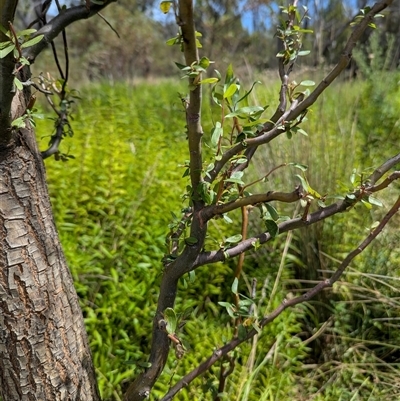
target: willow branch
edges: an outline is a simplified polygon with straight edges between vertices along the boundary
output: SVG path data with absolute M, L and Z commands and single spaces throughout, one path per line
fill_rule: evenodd
M 385 188 L 389 186 L 393 181 L 400 178 L 400 171 L 396 171 L 391 174 L 381 183 L 377 185 L 371 187 L 367 190 L 372 193 L 380 191 Z
M 76 21 L 89 18 L 96 14 L 110 4 L 118 0 L 105 0 L 103 4 L 95 4 L 91 2 L 89 8 L 85 5 L 74 6 L 64 10 L 49 22 L 36 32 L 35 36 L 43 34 L 44 36 L 40 42 L 33 46 L 24 49 L 23 54 L 32 64 L 38 55 L 45 49 L 47 45 L 53 41 L 65 28 Z
M 400 171 L 395 171 L 379 184 L 367 186 L 358 189 L 352 192 L 353 198 L 347 197 L 326 207 L 304 216 L 288 220 L 279 224 L 278 226 L 280 234 L 285 232 L 314 224 L 338 213 L 343 212 L 354 206 L 360 200 L 369 194 L 378 192 L 386 188 L 395 180 L 400 179 Z M 221 249 L 216 251 L 202 252 L 198 257 L 192 269 L 194 269 L 203 265 L 222 261 L 228 258 L 234 257 L 253 248 L 256 243 L 263 244 L 273 239 L 270 233 L 265 232 L 241 242 L 233 247 L 228 249 Z M 374 171 L 370 177 L 374 177 L 378 179 L 383 176 L 384 170 L 389 168 L 397 163 L 393 162 L 397 159 L 394 157 Z M 284 195 L 288 198 L 288 194 Z
M 259 323 L 259 328 L 262 328 L 273 321 L 285 310 L 300 303 L 306 302 L 325 289 L 332 286 L 341 277 L 345 270 L 357 255 L 364 251 L 382 231 L 389 221 L 398 211 L 400 207 L 400 196 L 395 203 L 380 223 L 376 229 L 372 231 L 358 247 L 348 254 L 335 272 L 330 278 L 319 283 L 301 296 L 289 300 L 285 299 L 270 315 L 264 317 Z M 160 401 L 170 401 L 182 388 L 186 387 L 196 378 L 207 371 L 214 364 L 242 343 L 254 337 L 259 332 L 252 328 L 243 339 L 233 338 L 229 343 L 213 352 L 213 355 L 185 376 L 175 384 Z
M 59 147 L 64 136 L 64 126 L 69 125 L 68 119 L 68 115 L 65 111 L 56 112 L 59 116 L 55 125 L 56 129 L 54 134 L 51 138 L 50 145 L 46 150 L 41 152 L 42 158 L 45 159 L 59 152 Z
M 202 91 L 201 85 L 195 84 L 199 77 L 194 78 L 189 78 L 189 87 L 191 88 L 189 96 L 189 100 L 186 106 L 186 113 L 187 129 L 190 163 L 190 178 L 193 192 L 194 212 L 204 206 L 198 193 L 202 170 L 202 155 L 201 142 L 203 134 L 201 124 L 201 113 Z M 194 23 L 193 4 L 193 0 L 181 0 L 179 4 L 178 22 L 181 28 L 183 43 L 183 49 L 186 65 L 190 66 L 199 60 L 196 37 L 196 32 Z
M 202 252 L 197 259 L 193 267 L 193 269 L 201 266 L 205 264 L 209 264 L 223 261 L 229 258 L 235 257 L 242 253 L 254 248 L 255 243 L 263 244 L 269 241 L 273 238 L 270 233 L 264 232 L 258 235 L 241 242 L 232 248 L 222 249 L 216 251 Z M 345 200 L 339 201 L 308 215 L 306 219 L 300 217 L 288 220 L 279 224 L 278 226 L 280 235 L 285 232 L 314 224 L 336 214 L 346 210 L 357 202 L 346 198 Z
M 209 172 L 209 179 L 206 181 L 212 182 L 228 161 L 234 156 L 246 148 L 250 148 L 254 146 L 258 146 L 262 144 L 266 144 L 270 142 L 278 136 L 287 131 L 289 128 L 283 125 L 279 125 L 279 122 L 286 121 L 290 121 L 289 116 L 298 106 L 302 102 L 304 98 L 304 94 L 300 94 L 297 99 L 293 100 L 293 101 L 289 109 L 285 111 L 271 130 L 267 134 L 263 134 L 258 137 L 254 138 L 238 143 L 222 155 L 221 160 L 217 161 L 215 165 L 214 169 Z M 270 123 L 267 123 L 264 127 L 259 133 L 263 133 L 265 128 L 266 127 L 270 128 Z M 262 137 L 262 141 L 255 142 L 255 141 Z
M 229 160 L 247 147 L 247 149 L 268 143 L 285 132 L 281 123 L 284 121 L 293 121 L 303 113 L 308 108 L 314 104 L 321 95 L 328 87 L 345 69 L 349 63 L 352 57 L 352 53 L 357 43 L 372 21 L 375 16 L 391 4 L 394 0 L 378 1 L 354 29 L 347 42 L 340 57 L 338 62 L 328 75 L 324 78 L 310 95 L 293 106 L 279 118 L 274 127 L 270 130 L 270 123 L 266 123 L 261 131 L 259 136 L 249 139 L 244 143 L 239 143 L 223 154 L 221 160 L 215 163 L 214 169 L 209 173 L 210 177 L 209 181 L 212 182 Z
M 292 192 L 287 193 L 281 192 L 270 191 L 266 193 L 262 194 L 255 194 L 232 201 L 225 204 L 217 205 L 212 205 L 204 208 L 202 214 L 205 220 L 208 220 L 213 217 L 247 206 L 262 203 L 274 201 L 279 201 L 285 203 L 291 203 L 296 201 L 302 198 L 304 194 L 303 189 L 300 185 Z
M 266 122 L 264 126 L 264 130 L 271 130 L 280 119 L 284 113 L 287 107 L 287 94 L 289 79 L 289 73 L 285 69 L 283 58 L 279 58 L 279 68 L 278 66 L 279 76 L 281 81 L 281 85 L 279 93 L 279 103 L 273 115 L 270 119 L 270 121 Z M 246 149 L 244 153 L 246 159 L 246 163 L 242 163 L 235 167 L 233 171 L 242 171 L 246 169 L 255 153 L 258 148 L 257 146 L 253 146 Z M 256 134 L 259 135 L 259 133 Z
M 387 172 L 396 165 L 400 163 L 400 153 L 386 161 L 373 172 L 368 179 L 368 180 L 372 186 L 373 185 Z
M 170 341 L 165 329 L 164 311 L 174 306 L 179 278 L 186 272 L 203 248 L 207 227 L 201 219 L 199 211 L 204 207 L 204 203 L 198 193 L 199 185 L 201 181 L 202 164 L 201 141 L 202 136 L 201 119 L 201 86 L 197 85 L 194 89 L 190 91 L 189 100 L 186 106 L 186 114 L 190 159 L 190 177 L 192 186 L 193 214 L 190 229 L 190 236 L 196 238 L 197 242 L 192 245 L 186 245 L 183 251 L 174 262 L 165 266 L 162 276 L 156 314 L 153 320 L 153 325 L 151 351 L 149 359 L 151 366 L 139 375 L 127 390 L 124 400 L 129 401 L 141 401 L 148 397 L 153 386 L 164 368 L 168 357 Z M 180 26 L 183 40 L 183 47 L 186 64 L 190 65 L 198 60 L 198 55 L 195 31 L 192 0 L 179 0 L 177 20 Z M 190 78 L 189 83 L 191 87 L 195 86 L 194 81 Z

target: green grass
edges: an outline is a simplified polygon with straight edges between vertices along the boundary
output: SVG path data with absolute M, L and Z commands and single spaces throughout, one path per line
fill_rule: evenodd
M 86 87 L 77 106 L 74 124 L 75 137 L 64 140 L 62 151 L 75 157 L 66 163 L 46 160 L 49 186 L 56 222 L 81 301 L 102 395 L 107 400 L 121 400 L 121 386 L 138 371 L 137 362 L 144 362 L 147 357 L 168 226 L 172 218 L 171 211 L 178 215 L 185 205 L 181 198 L 187 184 L 182 165 L 188 157 L 186 151 L 185 117 L 178 92 L 185 92 L 185 88 L 169 81 L 152 84 L 101 86 Z M 382 247 L 395 247 L 396 239 L 388 235 L 353 265 L 351 272 L 334 291 L 334 300 L 326 306 L 335 319 L 322 336 L 326 361 L 311 360 L 317 342 L 306 345 L 303 341 L 310 334 L 305 328 L 316 331 L 322 324 L 317 303 L 310 303 L 287 312 L 265 329 L 255 343 L 242 345 L 235 353 L 237 362 L 225 389 L 225 398 L 231 400 L 366 400 L 385 395 L 385 389 L 370 378 L 386 382 L 394 377 L 386 353 L 396 354 L 389 344 L 399 340 L 388 324 L 394 325 L 396 320 L 381 320 L 400 315 L 392 276 L 398 274 L 399 253 Z M 311 185 L 321 193 L 336 194 L 339 180 L 348 184 L 353 168 L 362 170 L 374 165 L 377 160 L 361 160 L 357 152 L 347 152 L 364 144 L 357 111 L 366 87 L 359 84 L 345 83 L 334 87 L 309 114 L 306 127 L 309 137 L 296 135 L 290 140 L 282 136 L 257 158 L 249 174 L 258 178 L 283 161 L 309 164 L 307 175 Z M 259 254 L 251 253 L 246 257 L 245 275 L 248 281 L 257 278 L 257 303 L 260 316 L 265 311 L 278 269 L 282 267 L 282 280 L 272 304 L 276 306 L 288 291 L 296 291 L 300 283 L 292 281 L 297 271 L 309 267 L 304 251 L 309 244 L 318 244 L 320 265 L 311 268 L 333 270 L 339 260 L 365 235 L 365 229 L 381 213 L 358 209 L 318 226 L 311 237 L 301 231 L 290 244 L 288 257 L 281 261 L 286 236 L 280 237 L 265 246 Z M 170 384 L 186 373 L 232 336 L 231 320 L 217 301 L 230 300 L 235 261 L 199 269 L 194 283 L 182 280 L 175 310 L 181 313 L 190 308 L 190 317 L 180 335 L 190 349 L 182 360 L 177 360 L 172 352 L 167 366 L 154 390 L 153 399 L 164 394 Z M 210 400 L 218 385 L 218 366 L 178 395 L 180 400 Z M 296 184 L 295 171 L 285 168 L 257 189 L 291 191 Z M 209 244 L 217 243 L 221 235 L 237 234 L 238 226 L 219 223 L 211 226 Z M 263 104 L 274 103 L 277 88 L 274 83 L 267 88 L 258 87 L 254 95 Z M 205 142 L 209 139 L 212 113 L 206 103 L 204 109 Z M 38 121 L 38 136 L 51 133 L 51 121 Z M 258 232 L 261 225 L 253 212 L 251 232 Z M 380 281 L 367 274 L 372 271 L 384 276 Z M 248 289 L 243 282 L 239 290 L 248 296 Z M 45 148 L 47 139 L 42 138 L 40 147 Z M 367 368 L 359 368 L 362 361 L 368 362 Z

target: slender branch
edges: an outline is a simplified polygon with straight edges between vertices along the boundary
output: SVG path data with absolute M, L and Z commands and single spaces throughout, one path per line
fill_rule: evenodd
M 304 216 L 285 221 L 278 225 L 279 233 L 283 233 L 295 229 L 308 226 L 314 224 L 338 213 L 346 211 L 354 205 L 366 195 L 377 192 L 389 186 L 395 180 L 400 178 L 400 171 L 395 171 L 380 184 L 373 186 L 368 186 L 358 189 L 352 193 L 354 196 L 354 200 L 347 197 L 343 200 L 334 203 L 326 207 Z M 241 253 L 249 250 L 253 248 L 255 243 L 263 244 L 271 240 L 272 236 L 267 232 L 265 232 L 241 242 L 232 248 L 215 251 L 203 252 L 199 255 L 192 269 L 198 268 L 203 265 L 222 261 L 228 258 L 237 256 Z M 380 166 L 381 171 L 379 174 L 374 171 L 371 176 L 376 177 L 384 175 Z M 391 165 L 395 164 L 392 157 Z M 388 166 L 385 162 L 382 166 Z
M 61 90 L 60 94 L 61 100 L 65 100 L 66 91 L 66 87 L 68 83 L 69 75 L 69 63 L 70 65 L 69 59 L 68 42 L 67 40 L 66 29 L 62 30 L 62 35 L 64 52 L 65 64 L 65 76 L 63 81 Z
M 264 317 L 259 323 L 259 328 L 263 328 L 277 318 L 282 312 L 288 308 L 304 302 L 308 301 L 326 288 L 331 287 L 340 277 L 355 257 L 365 250 L 368 245 L 379 235 L 390 220 L 400 209 L 400 196 L 395 203 L 380 223 L 376 229 L 372 231 L 358 247 L 348 254 L 330 279 L 322 281 L 302 295 L 298 297 L 289 300 L 285 299 L 270 315 Z M 225 356 L 239 345 L 255 336 L 259 332 L 253 328 L 243 339 L 233 338 L 229 343 L 213 352 L 213 355 L 185 376 L 175 384 L 160 401 L 169 401 L 183 388 L 188 386 L 194 379 L 207 371 L 212 365 Z
M 281 81 L 281 85 L 279 93 L 279 103 L 273 115 L 270 119 L 270 121 L 266 122 L 263 128 L 265 130 L 271 130 L 284 113 L 287 107 L 287 94 L 289 79 L 289 75 L 286 71 L 284 65 L 283 59 L 279 57 L 279 68 L 278 66 L 279 76 Z M 259 146 L 255 146 L 245 149 L 244 155 L 247 161 L 236 166 L 233 171 L 241 171 L 245 170 L 248 166 L 258 147 Z M 257 135 L 261 135 L 258 132 Z
M 153 326 L 151 350 L 149 361 L 151 366 L 138 376 L 128 389 L 125 395 L 125 400 L 131 401 L 142 400 L 148 397 L 154 384 L 164 368 L 168 357 L 170 341 L 162 323 L 165 309 L 174 306 L 179 278 L 189 270 L 203 247 L 207 226 L 202 220 L 201 210 L 205 205 L 198 192 L 201 181 L 202 163 L 201 138 L 203 134 L 201 124 L 201 85 L 194 87 L 194 82 L 190 78 L 189 83 L 193 90 L 190 91 L 189 100 L 186 105 L 186 117 L 190 157 L 190 177 L 192 186 L 193 214 L 190 229 L 190 235 L 198 241 L 192 245 L 186 245 L 183 251 L 175 261 L 165 266 L 161 282 L 156 314 L 153 320 Z M 192 0 L 180 0 L 177 20 L 181 28 L 186 65 L 190 65 L 198 60 Z
M 53 56 L 55 62 L 59 73 L 61 78 L 64 80 L 64 73 L 61 66 L 58 56 L 56 47 L 54 42 L 53 40 L 50 44 L 52 50 Z
M 372 193 L 380 191 L 390 185 L 391 182 L 395 180 L 400 178 L 400 171 L 396 171 L 391 174 L 381 183 L 377 185 L 373 186 L 368 189 L 368 191 Z
M 61 77 L 63 81 L 60 93 L 61 102 L 65 97 L 65 89 L 68 81 L 69 75 L 69 56 L 66 32 L 64 28 L 61 33 L 62 33 L 65 61 L 65 76 L 61 67 L 57 53 L 56 47 L 54 41 L 51 42 L 51 45 L 55 61 Z M 61 13 L 62 9 L 60 4 L 58 0 L 55 1 L 59 13 Z M 58 150 L 58 145 L 57 148 Z
M 228 161 L 234 156 L 246 148 L 257 146 L 268 143 L 283 133 L 287 131 L 288 128 L 279 123 L 286 121 L 291 121 L 288 116 L 293 113 L 301 103 L 304 99 L 304 95 L 300 94 L 297 99 L 293 101 L 289 109 L 285 111 L 271 130 L 266 133 L 259 136 L 255 138 L 252 138 L 237 144 L 223 154 L 220 160 L 215 163 L 214 169 L 209 172 L 209 179 L 206 181 L 212 182 Z M 263 133 L 266 127 L 270 128 L 270 122 L 259 132 Z M 300 115 L 301 113 L 297 114 Z
M 216 205 L 205 207 L 199 192 L 199 185 L 202 185 L 202 163 L 201 142 L 202 134 L 200 109 L 201 105 L 201 87 L 195 85 L 196 81 L 190 79 L 191 91 L 186 110 L 190 158 L 190 176 L 193 194 L 193 214 L 190 229 L 190 236 L 196 238 L 197 242 L 192 245 L 186 245 L 182 253 L 171 263 L 165 266 L 161 281 L 157 310 L 153 320 L 153 326 L 151 350 L 149 361 L 151 366 L 138 376 L 130 386 L 125 396 L 125 400 L 131 401 L 142 400 L 149 396 L 151 390 L 164 367 L 168 356 L 170 341 L 165 330 L 164 312 L 166 308 L 174 306 L 177 290 L 178 279 L 185 273 L 207 263 L 221 261 L 228 257 L 236 256 L 251 248 L 257 239 L 261 244 L 267 241 L 272 237 L 269 233 L 263 233 L 256 237 L 247 239 L 234 247 L 226 250 L 206 253 L 202 251 L 206 234 L 208 220 L 217 214 L 263 201 L 273 200 L 272 196 L 278 197 L 277 193 L 256 195 L 252 197 L 242 198 L 236 202 L 225 205 Z M 270 141 L 287 130 L 285 121 L 293 122 L 295 118 L 299 117 L 308 106 L 302 109 L 304 98 L 300 96 L 292 102 L 288 110 L 284 109 L 275 124 L 265 126 L 260 136 L 236 145 L 222 156 L 222 160 L 216 163 L 216 168 L 210 173 L 212 182 L 231 157 L 249 147 L 254 147 Z M 180 0 L 178 6 L 177 21 L 181 29 L 186 66 L 198 61 L 198 56 L 193 18 L 193 0 Z M 292 219 L 279 225 L 280 233 L 307 225 L 313 224 L 348 208 L 358 201 L 358 197 L 354 199 L 345 199 L 301 218 Z M 234 338 L 230 343 L 215 352 L 211 358 L 205 362 L 179 382 L 166 396 L 165 400 L 169 399 L 184 386 L 200 374 L 204 372 L 218 360 L 244 341 Z M 281 200 L 288 199 L 294 195 L 280 194 Z M 256 334 L 256 330 L 252 330 L 245 338 L 250 338 Z M 263 324 L 269 323 L 263 318 Z M 354 193 L 361 194 L 361 190 Z M 314 100 L 318 99 L 319 93 Z
M 301 185 L 294 190 L 295 191 L 289 193 L 270 191 L 264 194 L 258 194 L 250 195 L 246 197 L 240 198 L 234 201 L 229 202 L 225 204 L 217 205 L 212 205 L 208 206 L 203 209 L 202 214 L 205 220 L 208 220 L 213 217 L 217 215 L 221 215 L 248 205 L 255 205 L 261 203 L 273 201 L 278 201 L 286 203 L 291 203 L 296 201 L 302 198 L 304 194 Z
M 97 14 L 109 27 L 116 35 L 120 40 L 121 38 L 121 37 L 117 30 L 113 27 L 111 23 L 99 12 Z
M 270 127 L 270 123 L 266 123 L 259 136 L 246 140 L 246 143 L 239 143 L 224 153 L 220 161 L 216 162 L 214 169 L 210 172 L 208 181 L 212 182 L 229 160 L 235 155 L 247 148 L 249 153 L 251 148 L 268 143 L 272 140 L 285 132 L 280 124 L 284 121 L 293 121 L 298 117 L 308 108 L 313 105 L 320 96 L 327 88 L 339 75 L 346 68 L 352 57 L 352 52 L 357 43 L 372 21 L 374 16 L 392 4 L 393 0 L 385 0 L 376 3 L 352 32 L 345 46 L 337 64 L 308 97 L 299 101 L 280 117 L 272 129 Z
M 27 29 L 31 28 L 36 24 L 46 24 L 46 16 L 49 9 L 51 5 L 52 1 L 53 0 L 46 0 L 42 3 L 41 7 L 40 14 L 36 14 L 39 16 L 37 18 L 28 24 L 27 25 Z
M 190 163 L 190 176 L 193 194 L 194 207 L 194 211 L 198 210 L 204 205 L 199 194 L 199 185 L 201 181 L 202 163 L 202 155 L 201 142 L 203 134 L 201 124 L 201 114 L 202 92 L 201 85 L 193 85 L 197 78 L 189 78 L 189 87 L 191 87 L 189 98 L 186 107 L 186 113 L 187 129 Z M 193 0 L 180 0 L 178 10 L 178 22 L 181 28 L 183 43 L 183 49 L 186 65 L 190 65 L 199 60 L 196 38 L 196 32 L 194 23 L 193 4 Z
M 247 239 L 248 228 L 249 216 L 249 210 L 247 206 L 241 206 L 241 234 L 243 240 Z M 245 252 L 239 255 L 234 275 L 235 279 L 239 280 L 242 273 L 244 262 L 245 256 Z M 238 292 L 235 292 L 233 295 L 235 305 L 238 310 L 239 308 L 239 304 L 240 300 Z M 235 337 L 238 332 L 238 327 L 242 320 L 241 315 L 235 319 Z
M 49 22 L 36 32 L 36 36 L 42 34 L 45 36 L 40 42 L 33 46 L 24 49 L 23 54 L 32 64 L 38 55 L 45 49 L 47 45 L 53 41 L 67 26 L 76 21 L 89 18 L 96 14 L 110 4 L 118 0 L 105 0 L 103 4 L 95 4 L 91 2 L 89 9 L 84 5 L 74 6 L 64 10 Z
M 280 168 L 285 167 L 288 165 L 287 163 L 283 163 L 273 168 L 266 174 L 260 178 L 254 181 L 247 184 L 240 190 L 240 194 L 243 194 L 246 189 L 255 184 L 262 181 L 267 179 L 271 174 Z
M 400 163 L 400 153 L 386 161 L 373 172 L 368 179 L 368 180 L 372 186 L 373 185 L 387 172 L 393 167 L 399 163 Z
M 49 148 L 44 151 L 41 152 L 42 158 L 45 159 L 59 152 L 59 146 L 64 136 L 64 126 L 69 124 L 68 123 L 68 116 L 66 112 L 61 111 L 56 113 L 59 115 L 59 116 L 56 123 L 56 131 L 54 135 L 52 136 L 51 141 Z

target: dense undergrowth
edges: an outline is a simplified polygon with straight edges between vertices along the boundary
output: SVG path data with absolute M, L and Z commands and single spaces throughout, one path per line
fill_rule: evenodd
M 168 81 L 155 84 L 93 86 L 85 89 L 77 107 L 73 125 L 76 136 L 63 142 L 63 152 L 75 156 L 67 162 L 47 161 L 48 181 L 57 225 L 82 306 L 102 395 L 105 400 L 120 400 L 125 380 L 132 377 L 146 361 L 168 227 L 174 212 L 177 216 L 185 205 L 181 197 L 185 190 L 184 165 L 187 158 L 184 113 L 178 92 L 187 90 Z M 397 374 L 400 358 L 400 336 L 398 332 L 400 315 L 399 280 L 399 236 L 394 229 L 386 234 L 352 265 L 345 277 L 334 289 L 315 300 L 284 313 L 251 343 L 242 345 L 233 355 L 234 369 L 228 379 L 223 400 L 391 400 L 400 394 L 400 381 Z M 380 126 L 388 121 L 387 114 L 383 122 L 379 106 L 390 112 L 390 103 L 399 99 L 396 85 L 386 87 L 390 94 L 379 104 L 366 103 L 364 97 L 371 89 L 368 82 L 341 83 L 334 87 L 310 113 L 307 127 L 308 137 L 281 138 L 255 162 L 251 173 L 257 178 L 283 162 L 295 162 L 309 165 L 307 176 L 313 187 L 329 195 L 343 193 L 355 168 L 357 173 L 368 171 L 394 149 L 378 141 L 375 154 L 361 155 L 364 141 L 369 141 L 369 125 L 364 124 L 366 116 Z M 240 291 L 249 297 L 251 279 L 257 279 L 256 307 L 260 316 L 277 305 L 288 292 L 298 292 L 334 269 L 342 258 L 359 243 L 373 223 L 383 212 L 359 208 L 309 230 L 280 236 L 256 254 L 248 254 Z M 188 349 L 183 359 L 176 359 L 174 352 L 153 393 L 153 399 L 163 395 L 170 385 L 231 337 L 233 330 L 230 319 L 218 301 L 230 301 L 235 261 L 206 267 L 182 282 L 175 311 L 185 314 L 186 323 L 179 333 Z M 179 394 L 179 400 L 210 400 L 218 391 L 219 365 Z M 296 183 L 293 170 L 285 169 L 272 176 L 266 185 L 272 190 L 292 190 Z M 208 244 L 214 244 L 220 237 L 236 234 L 240 228 L 220 221 L 211 226 Z M 262 104 L 273 102 L 276 97 L 276 86 L 266 89 L 259 88 L 255 95 Z M 38 134 L 51 133 L 52 122 L 38 122 Z M 392 111 L 390 127 L 393 137 L 398 137 L 397 117 Z M 261 225 L 256 214 L 251 214 L 251 230 L 257 231 Z M 210 132 L 211 120 L 204 124 L 206 139 Z M 209 105 L 204 106 L 205 119 L 210 116 Z M 281 278 L 273 290 L 278 271 Z M 41 146 L 45 147 L 47 139 L 42 137 Z M 282 257 L 286 246 L 288 254 Z

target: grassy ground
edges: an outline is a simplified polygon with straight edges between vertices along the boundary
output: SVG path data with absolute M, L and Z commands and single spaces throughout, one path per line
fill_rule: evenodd
M 178 93 L 186 89 L 169 80 L 155 84 L 139 83 L 133 85 L 95 86 L 86 88 L 76 108 L 73 137 L 64 141 L 63 152 L 75 157 L 67 162 L 47 161 L 48 180 L 55 215 L 64 248 L 81 300 L 102 394 L 106 400 L 120 400 L 124 381 L 133 376 L 149 352 L 149 338 L 165 248 L 164 243 L 173 212 L 179 215 L 187 181 L 182 177 L 187 156 L 184 114 Z M 358 400 L 393 399 L 400 394 L 397 375 L 399 342 L 397 320 L 400 315 L 396 288 L 399 261 L 398 234 L 393 232 L 384 237 L 370 252 L 353 265 L 341 284 L 334 289 L 333 300 L 321 305 L 311 302 L 284 314 L 263 332 L 254 343 L 244 345 L 235 354 L 237 363 L 226 387 L 226 400 Z M 307 176 L 311 185 L 320 192 L 334 195 L 348 185 L 353 170 L 366 171 L 392 150 L 377 144 L 374 154 L 363 154 L 368 135 L 360 121 L 360 107 L 366 108 L 363 97 L 368 89 L 365 83 L 343 83 L 334 87 L 309 114 L 305 128 L 309 137 L 297 135 L 290 140 L 283 136 L 258 158 L 250 172 L 256 178 L 283 162 L 295 162 L 309 165 Z M 306 256 L 308 247 L 314 245 L 316 265 L 311 266 L 319 276 L 334 268 L 342 257 L 355 246 L 370 225 L 383 212 L 358 209 L 320 226 L 310 234 L 301 232 L 292 238 L 279 237 L 258 254 L 248 255 L 245 273 L 247 280 L 258 279 L 258 306 L 261 315 L 265 310 L 280 265 L 284 270 L 272 305 L 279 303 L 286 292 L 298 288 L 300 272 L 311 265 Z M 218 302 L 229 298 L 234 262 L 207 267 L 197 274 L 195 282 L 182 281 L 176 309 L 180 311 L 190 310 L 188 322 L 181 334 L 190 349 L 182 361 L 176 360 L 173 354 L 153 394 L 154 399 L 163 394 L 170 384 L 208 355 L 233 334 L 230 319 Z M 210 400 L 218 385 L 218 366 L 177 397 L 183 400 Z M 293 170 L 286 169 L 272 177 L 266 185 L 273 190 L 291 190 L 296 183 Z M 253 99 L 273 107 L 277 92 L 275 83 L 256 91 Z M 47 141 L 44 135 L 51 133 L 52 124 L 49 120 L 38 122 L 38 135 L 43 149 Z M 234 234 L 237 227 L 222 225 L 212 226 L 211 235 Z M 212 124 L 209 119 L 204 124 L 206 143 Z M 308 342 L 307 338 L 321 330 L 318 340 Z M 209 106 L 205 105 L 204 114 L 206 121 L 211 115 Z M 376 110 L 371 108 L 368 117 L 380 118 Z M 289 255 L 282 259 L 284 245 L 289 245 Z M 393 118 L 392 137 L 398 135 Z M 260 224 L 254 217 L 252 230 Z

